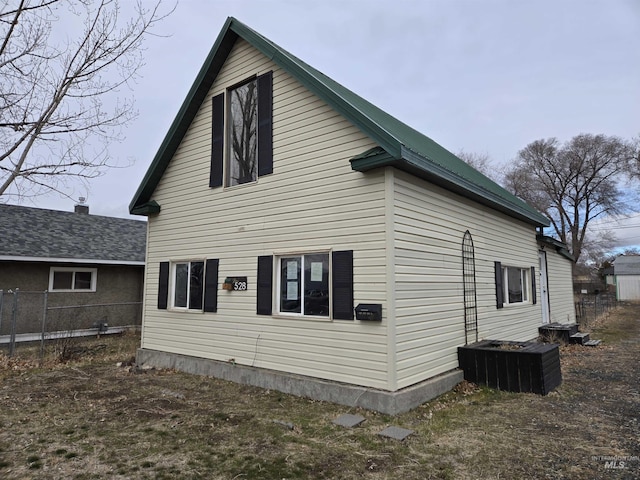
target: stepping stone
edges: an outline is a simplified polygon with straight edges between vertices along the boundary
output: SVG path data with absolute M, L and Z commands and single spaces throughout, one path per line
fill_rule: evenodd
M 360 424 L 365 421 L 365 418 L 359 415 L 344 414 L 339 417 L 333 421 L 334 424 L 348 428 L 352 428 Z
M 378 433 L 378 435 L 383 436 L 402 441 L 410 435 L 414 433 L 412 430 L 410 430 L 394 426 L 391 426 Z
M 294 426 L 292 423 L 280 420 L 273 420 L 273 424 L 274 423 L 288 429 L 289 430 L 294 430 Z

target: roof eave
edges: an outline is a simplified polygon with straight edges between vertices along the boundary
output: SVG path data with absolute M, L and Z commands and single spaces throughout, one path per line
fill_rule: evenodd
M 397 139 L 385 130 L 374 120 L 370 118 L 335 91 L 327 87 L 323 81 L 304 67 L 304 62 L 291 58 L 287 52 L 277 49 L 264 37 L 240 22 L 234 20 L 231 24 L 230 28 L 254 47 L 301 83 L 309 90 L 326 102 L 335 110 L 372 138 L 383 148 L 393 156 L 399 157 L 401 152 L 401 145 Z
M 547 245 L 551 247 L 555 248 L 556 252 L 572 262 L 575 262 L 575 258 L 570 253 L 566 244 L 552 237 L 547 236 L 539 233 L 536 237 L 538 241 Z
M 135 210 L 148 203 L 165 170 L 192 122 L 231 49 L 237 38 L 237 34 L 230 29 L 233 20 L 230 16 L 225 23 L 170 127 L 148 169 L 129 206 L 129 210 L 131 214 L 145 215 L 145 213 L 136 213 Z
M 38 262 L 53 263 L 98 265 L 131 266 L 145 266 L 145 260 L 110 260 L 90 258 L 53 257 L 24 256 L 16 255 L 0 255 L 0 261 L 7 262 L 26 262 L 33 263 Z
M 363 172 L 376 168 L 390 166 L 394 167 L 435 184 L 518 219 L 537 227 L 546 227 L 550 225 L 549 220 L 542 214 L 532 211 L 484 189 L 473 183 L 434 163 L 429 161 L 420 155 L 403 146 L 401 158 L 395 158 L 391 155 L 380 153 L 376 155 L 360 155 L 350 160 L 352 169 Z
M 154 200 L 152 200 L 145 203 L 137 205 L 130 207 L 130 213 L 133 215 L 150 216 L 148 215 L 159 213 L 162 207 Z
M 146 215 L 143 213 L 136 213 L 140 206 L 148 202 L 190 125 L 233 46 L 239 36 L 295 78 L 307 88 L 325 101 L 394 156 L 399 157 L 401 149 L 398 140 L 379 126 L 376 122 L 354 108 L 351 104 L 329 88 L 319 79 L 287 55 L 279 50 L 258 33 L 230 16 L 225 23 L 177 114 L 161 144 L 129 206 L 130 213 Z

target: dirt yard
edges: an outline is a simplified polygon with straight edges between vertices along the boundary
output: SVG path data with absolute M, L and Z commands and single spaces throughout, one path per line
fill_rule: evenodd
M 34 363 L 0 356 L 0 479 L 144 479 L 364 479 L 640 479 L 640 305 L 623 305 L 595 324 L 593 337 L 605 340 L 602 346 L 595 348 L 573 346 L 561 348 L 563 384 L 548 396 L 499 392 L 464 383 L 451 393 L 397 417 L 289 396 L 279 393 L 171 371 L 147 371 L 142 373 L 127 365 L 137 347 L 138 337 L 132 334 L 116 338 L 93 339 L 81 345 L 76 360 L 39 367 Z M 346 429 L 331 422 L 343 413 L 360 414 L 367 419 L 358 428 Z M 404 442 L 381 437 L 377 433 L 391 425 L 415 431 Z

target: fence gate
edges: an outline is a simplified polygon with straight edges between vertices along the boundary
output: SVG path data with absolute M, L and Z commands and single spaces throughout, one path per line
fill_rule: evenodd
M 476 276 L 475 271 L 475 257 L 473 241 L 470 232 L 467 230 L 464 235 L 462 245 L 463 280 L 464 294 L 465 339 L 465 343 L 469 344 L 469 337 L 475 332 L 475 341 L 478 341 L 477 314 Z

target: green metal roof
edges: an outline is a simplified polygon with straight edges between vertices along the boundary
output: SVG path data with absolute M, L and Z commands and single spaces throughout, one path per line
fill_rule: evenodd
M 477 171 L 429 138 L 393 117 L 294 56 L 231 16 L 226 21 L 149 168 L 130 205 L 130 213 L 143 215 L 159 211 L 159 207 L 151 198 L 158 183 L 238 37 L 242 38 L 291 75 L 373 139 L 380 146 L 377 150 L 364 152 L 351 160 L 352 169 L 363 172 L 375 168 L 390 166 L 403 170 L 531 224 L 537 226 L 549 226 L 549 219 Z

